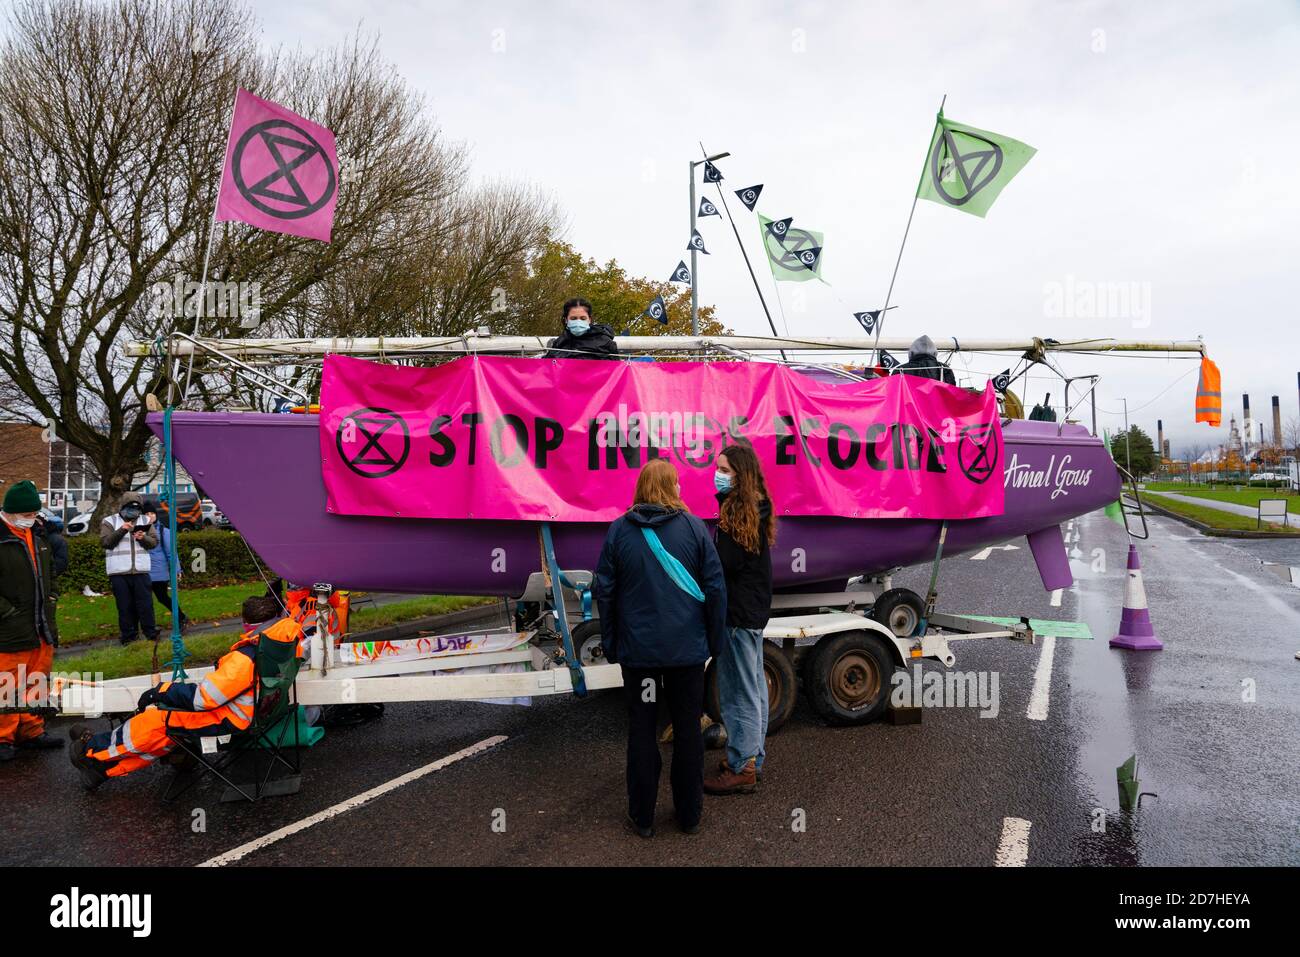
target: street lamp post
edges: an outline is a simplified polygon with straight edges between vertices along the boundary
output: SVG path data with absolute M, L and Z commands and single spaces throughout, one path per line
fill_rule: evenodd
M 695 233 L 697 221 L 697 210 L 695 180 L 695 168 L 707 162 L 711 162 L 730 156 L 729 152 L 722 152 L 698 161 L 689 161 L 689 171 L 690 185 L 689 189 L 690 205 L 690 220 L 691 236 Z M 697 251 L 692 245 L 690 266 L 691 278 L 691 327 L 692 335 L 699 335 L 697 270 L 698 264 L 698 256 Z
M 1129 430 L 1129 426 L 1127 408 L 1127 399 L 1123 397 L 1126 446 L 1126 467 L 1132 474 L 1131 449 L 1131 434 Z

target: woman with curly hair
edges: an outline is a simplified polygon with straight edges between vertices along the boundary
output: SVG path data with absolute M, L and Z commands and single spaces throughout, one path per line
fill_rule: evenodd
M 721 510 L 715 541 L 723 569 L 727 593 L 727 639 L 716 662 L 721 716 L 727 731 L 727 752 L 715 775 L 705 780 L 705 792 L 716 795 L 753 792 L 763 767 L 769 706 L 763 663 L 763 631 L 768 620 L 772 595 L 772 570 L 770 550 L 776 539 L 776 521 L 758 458 L 749 444 L 732 444 L 718 456 L 715 482 Z

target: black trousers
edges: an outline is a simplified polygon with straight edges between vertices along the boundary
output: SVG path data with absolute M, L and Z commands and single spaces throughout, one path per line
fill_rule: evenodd
M 151 587 L 153 595 L 161 605 L 169 611 L 171 608 L 171 597 L 169 587 L 169 581 L 164 580 L 160 581 L 151 581 Z M 182 623 L 187 622 L 187 617 L 178 603 L 179 616 Z
M 143 572 L 132 574 L 116 574 L 108 576 L 113 590 L 117 610 L 120 636 L 123 641 L 134 641 L 138 632 L 143 632 L 145 639 L 153 640 L 159 635 L 154 615 L 149 573 Z
M 627 781 L 629 814 L 639 827 L 650 827 L 653 823 L 662 763 L 657 737 L 657 712 L 660 699 L 666 704 L 673 728 L 673 751 L 670 775 L 675 813 L 680 824 L 689 827 L 699 823 L 703 804 L 704 745 L 700 724 L 703 711 L 705 665 L 671 668 L 638 668 L 622 665 L 624 697 L 628 712 Z

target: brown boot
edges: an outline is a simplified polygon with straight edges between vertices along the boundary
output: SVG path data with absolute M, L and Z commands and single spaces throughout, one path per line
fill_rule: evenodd
M 726 758 L 722 758 L 719 762 L 718 769 L 721 774 L 729 773 L 729 766 Z M 761 784 L 763 780 L 763 773 L 762 769 L 755 768 L 756 781 Z M 751 759 L 752 764 L 753 759 Z
M 757 785 L 754 759 L 749 759 L 739 773 L 734 772 L 723 762 L 716 776 L 708 778 L 704 781 L 704 789 L 707 794 L 722 795 L 740 793 L 751 793 L 755 791 Z

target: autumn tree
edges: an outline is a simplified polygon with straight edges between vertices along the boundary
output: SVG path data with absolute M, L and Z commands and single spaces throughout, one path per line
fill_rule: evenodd
M 556 336 L 562 331 L 561 307 L 567 299 L 579 296 L 592 302 L 594 321 L 608 325 L 618 336 L 691 335 L 690 296 L 689 287 L 629 275 L 613 258 L 603 265 L 583 256 L 567 243 L 552 240 L 529 264 L 528 268 L 508 290 L 497 311 L 490 316 L 493 332 L 523 335 Z M 723 335 L 729 332 L 716 318 L 714 306 L 699 307 L 700 332 L 704 335 Z M 668 322 L 664 324 L 643 313 L 657 294 L 664 297 Z

